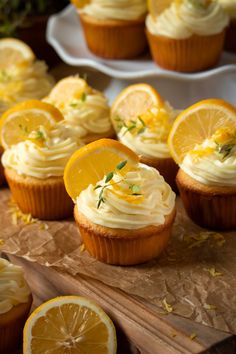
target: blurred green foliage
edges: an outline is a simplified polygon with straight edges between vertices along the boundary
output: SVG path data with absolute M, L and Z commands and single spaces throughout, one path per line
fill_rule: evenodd
M 69 2 L 69 0 L 7 0 L 0 0 L 0 37 L 13 36 L 17 34 L 17 29 L 24 24 L 27 18 L 30 18 L 30 16 L 41 15 L 49 15 L 58 11 L 65 7 Z

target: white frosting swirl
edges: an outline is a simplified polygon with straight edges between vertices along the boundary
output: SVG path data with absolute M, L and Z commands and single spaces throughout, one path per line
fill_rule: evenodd
M 230 16 L 230 18 L 236 19 L 236 0 L 218 0 L 220 4 L 228 15 Z
M 22 268 L 14 265 L 8 262 L 7 260 L 0 258 L 0 314 L 6 313 L 10 310 L 15 306 L 22 303 L 27 303 L 29 299 L 29 295 L 31 294 L 30 290 L 25 280 L 24 281 L 24 276 Z
M 98 91 L 93 90 L 93 94 L 86 94 L 84 100 L 72 98 L 70 102 L 62 105 L 60 103 L 56 103 L 50 100 L 50 97 L 44 100 L 55 105 L 62 113 L 65 119 L 63 125 L 68 128 L 73 128 L 75 134 L 81 139 L 86 141 L 86 137 L 91 134 L 105 134 L 110 131 L 111 131 L 112 127 L 110 119 L 110 109 L 106 97 Z
M 119 139 L 121 142 L 139 155 L 143 155 L 147 157 L 154 158 L 169 158 L 171 157 L 167 143 L 167 138 L 172 124 L 177 114 L 177 112 L 166 102 L 164 107 L 159 110 L 155 107 L 150 110 L 152 111 L 155 119 L 151 127 L 148 122 L 144 130 L 141 134 L 133 134 L 132 130 L 128 132 L 126 127 L 122 127 L 118 134 Z M 164 122 L 158 119 L 158 113 L 164 118 Z
M 26 63 L 20 64 L 7 68 L 0 70 L 0 114 L 2 113 L 12 106 L 19 102 L 25 101 L 29 99 L 40 99 L 46 96 L 49 92 L 54 84 L 54 80 L 51 76 L 47 74 L 47 67 L 45 63 L 41 61 L 36 61 L 33 63 Z
M 185 0 L 179 5 L 175 3 L 175 2 L 155 19 L 149 14 L 146 20 L 146 25 L 150 33 L 156 35 L 160 35 L 175 39 L 185 39 L 190 37 L 195 34 L 201 36 L 215 35 L 223 31 L 229 23 L 229 18 L 217 1 L 213 1 L 207 6 L 201 6 L 201 1 L 204 5 L 204 0 L 193 1 L 189 0 Z
M 112 0 L 114 1 L 108 0 L 92 0 L 90 4 L 84 7 L 80 12 L 82 13 L 100 20 L 135 20 L 145 15 L 147 11 L 146 0 Z
M 150 167 L 143 164 L 139 164 L 136 170 L 128 172 L 124 177 L 119 174 L 115 174 L 108 187 L 104 189 L 104 193 L 105 202 L 101 204 L 99 208 L 97 208 L 100 190 L 100 188 L 95 189 L 93 185 L 89 185 L 87 189 L 81 192 L 79 196 L 76 200 L 77 209 L 90 220 L 95 223 L 110 228 L 133 229 L 137 229 L 152 225 L 156 226 L 164 224 L 166 216 L 172 212 L 175 205 L 175 194 L 156 169 Z M 129 187 L 133 185 L 139 186 L 141 195 L 133 195 Z M 104 184 L 105 177 L 103 180 L 98 182 L 97 185 Z
M 43 135 L 43 143 L 39 144 L 41 140 L 37 141 L 37 132 L 31 133 L 30 136 L 34 136 L 34 133 L 36 134 L 36 139 L 28 139 L 12 146 L 3 153 L 2 158 L 2 163 L 4 167 L 13 169 L 20 175 L 35 177 L 41 179 L 57 176 L 63 176 L 65 166 L 72 153 L 82 145 L 80 141 L 72 134 L 72 130 L 67 129 L 58 123 L 52 131 L 47 131 L 42 127 L 40 127 L 40 131 Z
M 194 179 L 206 185 L 223 186 L 236 187 L 236 146 L 234 146 L 229 155 L 225 158 L 220 157 L 216 149 L 216 144 L 209 139 L 206 139 L 202 144 L 197 146 L 195 149 L 199 149 L 201 146 L 203 149 L 212 148 L 213 151 L 202 156 L 200 155 L 196 155 L 191 152 L 186 155 L 181 165 L 180 166 L 182 170 Z

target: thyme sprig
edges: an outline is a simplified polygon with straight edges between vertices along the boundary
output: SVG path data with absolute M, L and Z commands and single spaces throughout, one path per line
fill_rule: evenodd
M 99 209 L 101 205 L 101 204 L 106 202 L 106 200 L 104 197 L 104 191 L 110 184 L 109 182 L 111 181 L 116 173 L 121 170 L 126 166 L 127 162 L 127 160 L 123 160 L 125 161 L 121 161 L 115 168 L 115 170 L 108 173 L 105 178 L 104 185 L 100 185 L 100 184 L 94 187 L 94 190 L 100 189 L 99 195 L 98 196 L 97 209 Z M 140 192 L 141 190 L 140 186 L 133 184 L 129 184 L 129 190 L 131 191 L 131 195 L 135 195 L 137 196 L 142 194 Z M 124 180 L 121 180 L 117 182 L 112 183 L 115 184 L 122 183 L 120 182 Z
M 75 100 L 77 101 L 73 101 L 70 103 L 70 107 L 75 108 L 77 108 L 79 104 L 79 100 Z M 84 92 L 83 92 L 80 97 L 80 101 L 85 102 L 87 98 L 87 94 Z
M 139 115 L 136 120 L 132 119 L 127 122 L 126 122 L 119 117 L 116 117 L 115 120 L 117 123 L 117 127 L 120 131 L 124 126 L 126 128 L 124 132 L 123 131 L 123 136 L 128 132 L 132 132 L 137 135 L 141 134 L 145 131 L 147 126 L 146 125 L 142 118 Z
M 216 150 L 219 155 L 220 153 L 221 158 L 224 160 L 225 158 L 229 156 L 232 150 L 235 145 L 236 144 L 220 144 L 216 142 L 215 141 L 216 145 Z

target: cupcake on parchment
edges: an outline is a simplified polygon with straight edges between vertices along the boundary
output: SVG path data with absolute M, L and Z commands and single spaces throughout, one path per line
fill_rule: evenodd
M 223 8 L 230 18 L 230 22 L 229 26 L 226 31 L 225 46 L 224 46 L 227 51 L 236 52 L 236 1 L 234 0 L 218 0 L 220 4 Z
M 46 103 L 39 101 L 33 100 L 24 102 L 5 112 L 2 118 L 3 122 L 1 128 L 1 140 L 5 149 L 2 157 L 2 161 L 6 178 L 10 188 L 13 198 L 23 213 L 28 213 L 37 218 L 46 220 L 61 219 L 71 216 L 73 209 L 73 204 L 65 189 L 63 179 L 64 168 L 68 160 L 74 151 L 78 149 L 82 144 L 73 130 L 62 125 L 63 117 L 55 107 Z
M 145 18 L 147 9 L 145 0 L 94 0 L 88 1 L 84 7 L 84 0 L 74 0 L 73 2 L 77 8 L 80 19 L 84 32 L 85 39 L 88 47 L 95 55 L 105 58 L 112 59 L 124 59 L 135 58 L 144 52 L 147 46 L 147 42 L 144 29 L 145 27 Z
M 115 100 L 112 106 L 111 116 L 114 127 L 117 133 L 118 139 L 136 153 L 140 158 L 140 162 L 150 166 L 156 168 L 173 190 L 177 190 L 175 179 L 178 170 L 178 166 L 172 158 L 170 154 L 167 142 L 169 132 L 178 112 L 172 108 L 168 102 L 165 102 L 154 88 L 147 84 L 135 84 L 128 87 L 121 92 Z
M 139 163 L 137 155 L 122 144 L 114 140 L 106 139 L 101 139 L 82 148 L 73 155 L 66 166 L 64 177 L 66 189 L 75 202 L 75 219 L 86 248 L 91 255 L 101 261 L 106 263 L 120 265 L 131 265 L 145 262 L 158 256 L 167 245 L 171 234 L 171 230 L 175 216 L 175 194 L 156 169 Z
M 10 353 L 18 348 L 23 338 L 23 331 L 24 325 L 30 311 L 32 300 L 31 292 L 25 280 L 22 268 L 14 265 L 4 259 L 0 258 L 0 353 Z
M 70 76 L 59 81 L 44 100 L 44 101 L 52 104 L 58 108 L 64 116 L 64 120 L 62 124 L 70 129 L 72 128 L 74 132 L 85 144 L 101 138 L 111 138 L 115 135 L 110 118 L 110 108 L 106 97 L 100 92 L 90 87 L 86 81 L 76 76 Z
M 209 0 L 178 0 L 170 2 L 166 0 L 167 8 L 163 9 L 159 14 L 158 9 L 158 1 L 150 0 L 150 13 L 147 17 L 146 22 L 147 33 L 152 56 L 155 62 L 162 67 L 171 70 L 186 72 L 192 72 L 204 70 L 212 67 L 217 64 L 221 54 L 224 42 L 225 30 L 229 23 L 229 18 L 217 1 Z
M 175 122 L 169 137 L 169 145 L 172 155 L 180 165 L 180 169 L 177 175 L 177 183 L 184 206 L 189 216 L 193 221 L 201 226 L 212 229 L 225 230 L 236 229 L 236 118 L 236 109 L 228 103 L 222 100 L 213 99 L 209 99 L 200 102 L 190 107 L 181 113 Z

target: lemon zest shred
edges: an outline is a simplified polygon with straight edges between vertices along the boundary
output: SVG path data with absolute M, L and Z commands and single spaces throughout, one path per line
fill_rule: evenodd
M 84 252 L 85 250 L 85 246 L 83 242 L 80 247 L 79 246 L 80 252 Z
M 204 270 L 209 272 L 209 274 L 213 277 L 221 276 L 224 274 L 220 272 L 217 272 L 215 268 L 215 267 L 211 267 L 213 268 L 205 268 Z
M 207 304 L 207 303 L 203 305 L 203 308 L 207 310 L 215 310 L 218 308 L 214 305 L 210 304 Z
M 192 340 L 193 340 L 197 338 L 197 334 L 195 333 L 190 333 L 192 334 L 188 337 Z
M 1 239 L 0 240 L 0 246 L 3 246 L 5 244 L 5 240 Z
M 165 297 L 162 301 L 162 306 L 165 311 L 169 313 L 173 312 L 173 308 L 167 301 Z

